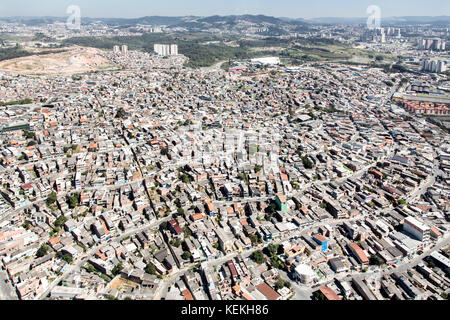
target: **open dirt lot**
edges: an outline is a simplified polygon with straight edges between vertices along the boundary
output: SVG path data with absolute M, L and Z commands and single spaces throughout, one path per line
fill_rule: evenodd
M 0 62 L 0 71 L 16 74 L 24 74 L 28 75 L 39 74 L 70 74 L 109 69 L 115 68 L 115 65 L 105 58 L 100 55 L 100 50 L 93 48 L 89 48 L 75 47 L 77 48 L 72 48 L 65 52 L 43 55 L 37 55 L 13 59 Z

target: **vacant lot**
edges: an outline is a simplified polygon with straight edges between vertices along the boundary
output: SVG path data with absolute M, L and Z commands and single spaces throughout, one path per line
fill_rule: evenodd
M 26 74 L 30 75 L 37 74 L 69 74 L 78 73 L 101 70 L 110 69 L 115 67 L 109 60 L 101 56 L 100 49 L 76 47 L 60 53 L 41 55 L 42 56 L 36 55 L 3 61 L 0 64 L 0 71 L 17 74 Z

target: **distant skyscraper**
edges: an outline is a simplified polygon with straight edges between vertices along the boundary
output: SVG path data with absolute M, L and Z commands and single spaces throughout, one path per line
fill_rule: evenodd
M 437 71 L 439 73 L 443 73 L 447 71 L 447 67 L 445 62 L 444 61 L 440 61 L 438 62 Z
M 126 45 L 122 45 L 121 49 L 122 53 L 123 54 L 127 54 L 128 52 L 128 46 Z
M 178 55 L 178 45 L 174 44 L 170 45 L 160 44 L 155 44 L 154 47 L 154 51 L 159 55 L 163 56 Z
M 174 44 L 172 46 L 171 44 L 170 52 L 171 50 L 170 54 L 173 55 L 178 55 L 178 45 Z
M 437 61 L 437 60 L 424 59 L 422 63 L 422 71 L 437 73 L 441 73 L 446 72 L 447 68 L 446 62 L 441 60 Z
M 446 49 L 446 41 L 443 39 L 438 38 L 430 39 L 425 39 L 421 38 L 419 39 L 418 40 L 418 49 L 421 50 L 428 50 L 441 51 L 445 51 Z
M 120 52 L 120 47 L 117 45 L 116 44 L 113 48 L 113 52 L 117 54 Z

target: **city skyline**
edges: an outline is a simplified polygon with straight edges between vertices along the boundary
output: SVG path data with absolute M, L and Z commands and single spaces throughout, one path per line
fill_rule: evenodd
M 283 0 L 275 2 L 267 0 L 245 0 L 241 1 L 233 0 L 225 2 L 216 2 L 212 4 L 208 1 L 202 0 L 187 1 L 173 0 L 162 3 L 146 3 L 141 0 L 132 0 L 125 3 L 114 0 L 107 1 L 103 0 L 90 1 L 82 0 L 61 0 L 56 5 L 54 0 L 41 0 L 37 6 L 34 1 L 24 0 L 4 0 L 0 5 L 0 17 L 27 16 L 67 16 L 67 8 L 72 5 L 78 5 L 81 9 L 82 17 L 101 18 L 136 18 L 146 16 L 205 16 L 220 15 L 261 14 L 270 16 L 307 19 L 325 17 L 353 18 L 367 17 L 366 11 L 369 6 L 376 5 L 380 7 L 382 17 L 409 16 L 437 16 L 450 15 L 450 5 L 447 1 L 437 0 L 428 1 L 425 5 L 422 1 L 406 1 L 402 0 L 393 2 L 389 1 L 379 1 L 365 0 L 361 1 L 351 0 L 337 2 L 328 0 L 317 1 L 313 3 L 305 1 Z

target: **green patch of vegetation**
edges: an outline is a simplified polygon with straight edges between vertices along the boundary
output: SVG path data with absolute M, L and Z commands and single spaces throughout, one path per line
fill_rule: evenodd
M 255 165 L 254 170 L 257 174 L 263 167 L 260 165 Z
M 63 215 L 59 216 L 55 221 L 54 226 L 58 228 L 62 227 L 67 221 L 68 219 Z
M 116 276 L 119 274 L 120 274 L 124 267 L 123 267 L 122 263 L 119 262 L 117 265 L 116 264 L 112 270 L 112 274 Z
M 305 168 L 308 169 L 312 169 L 314 168 L 314 164 L 308 157 L 304 156 L 302 158 L 302 162 Z
M 178 248 L 179 247 L 180 247 L 182 241 L 179 239 L 173 239 L 170 243 L 171 245 Z
M 4 102 L 0 102 L 0 106 L 4 106 L 21 105 L 26 105 L 34 103 L 32 99 L 23 99 L 21 100 L 12 101 Z M 1 62 L 1 58 L 0 60 Z
M 249 237 L 252 243 L 252 245 L 256 245 L 262 243 L 262 239 L 257 235 L 256 234 L 253 234 L 249 235 Z
M 119 108 L 115 116 L 116 119 L 125 119 L 127 117 L 127 113 L 126 112 L 123 108 Z
M 251 255 L 252 260 L 256 262 L 258 264 L 262 264 L 266 262 L 263 252 L 260 250 L 256 250 L 258 251 L 253 252 L 252 257 Z
M 60 251 L 59 251 L 56 256 L 61 259 L 70 264 L 71 263 L 73 262 L 73 259 L 71 255 L 69 254 L 64 254 Z
M 48 245 L 42 244 L 40 248 L 37 250 L 36 255 L 38 257 L 42 257 L 46 255 L 49 249 Z
M 146 266 L 145 268 L 145 272 L 149 274 L 156 275 L 157 273 L 155 265 L 153 263 L 149 262 Z
M 27 230 L 29 230 L 31 227 L 31 223 L 29 221 L 25 221 L 22 226 Z
M 180 181 L 182 181 L 184 183 L 191 183 L 193 180 L 189 175 L 185 173 L 181 173 L 179 177 Z
M 80 193 L 76 193 L 73 195 L 68 197 L 68 202 L 70 210 L 71 209 L 75 208 L 79 205 Z
M 285 287 L 289 289 L 290 289 L 292 285 L 291 284 L 288 280 L 284 280 L 283 278 L 279 277 L 276 282 L 275 284 L 275 288 L 278 290 L 279 290 Z
M 384 264 L 384 261 L 379 257 L 375 255 L 371 255 L 369 259 L 369 264 L 372 265 L 380 266 Z
M 57 194 L 54 192 L 53 192 L 49 194 L 46 200 L 46 204 L 49 206 L 53 204 L 57 201 Z
M 187 226 L 183 227 L 183 231 L 186 239 L 187 238 L 188 238 L 192 236 L 192 234 L 191 230 L 187 227 L 185 227 Z
M 184 251 L 182 255 L 182 258 L 185 260 L 189 260 L 191 257 L 191 253 L 187 251 Z
M 31 52 L 23 49 L 19 46 L 15 46 L 17 47 L 9 48 L 4 48 L 0 49 L 0 61 L 8 60 L 18 58 L 36 55 L 45 55 L 57 53 L 65 52 L 65 50 L 61 50 L 53 51 L 52 50 L 36 52 Z

